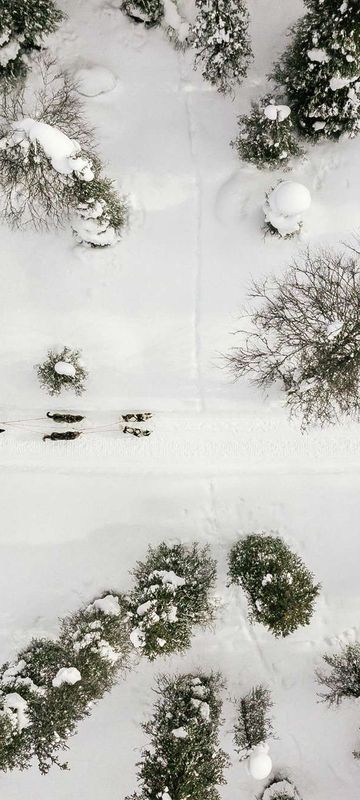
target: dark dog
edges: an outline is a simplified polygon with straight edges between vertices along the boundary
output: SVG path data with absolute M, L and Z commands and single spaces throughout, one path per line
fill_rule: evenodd
M 79 415 L 66 414 L 56 413 L 58 412 L 53 413 L 47 412 L 47 417 L 51 419 L 57 423 L 63 423 L 72 424 L 83 421 L 84 417 Z
M 62 432 L 53 432 L 50 434 L 43 436 L 43 441 L 49 439 L 53 441 L 62 440 L 72 440 L 77 438 L 81 435 L 81 431 L 66 431 Z
M 150 430 L 131 427 L 130 426 L 126 426 L 123 428 L 123 432 L 131 434 L 137 437 L 143 437 L 148 436 L 152 433 L 151 432 Z

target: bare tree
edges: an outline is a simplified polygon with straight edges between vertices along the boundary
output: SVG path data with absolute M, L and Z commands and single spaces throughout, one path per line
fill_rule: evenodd
M 246 340 L 242 346 L 234 348 L 227 359 L 230 368 L 236 379 L 248 374 L 260 388 L 265 388 L 276 382 L 281 382 L 291 414 L 301 414 L 303 428 L 312 423 L 335 423 L 343 414 L 359 419 L 360 413 L 360 281 L 359 254 L 354 247 L 342 253 L 332 250 L 307 251 L 294 263 L 281 279 L 273 278 L 253 283 L 250 293 L 252 299 L 261 303 L 260 307 L 251 309 L 248 313 L 250 328 L 239 332 Z

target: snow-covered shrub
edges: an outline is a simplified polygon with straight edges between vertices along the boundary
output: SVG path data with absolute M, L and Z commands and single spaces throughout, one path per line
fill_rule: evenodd
M 260 800 L 301 800 L 300 796 L 296 788 L 291 781 L 285 778 L 278 777 L 271 781 L 271 783 L 266 787 L 261 795 Z
M 290 411 L 302 415 L 304 427 L 312 422 L 327 423 L 336 422 L 343 414 L 359 419 L 360 411 L 360 272 L 356 256 L 330 250 L 304 254 L 280 279 L 272 278 L 265 280 L 263 284 L 254 283 L 250 296 L 262 305 L 249 311 L 250 327 L 244 332 L 245 344 L 235 349 L 228 359 L 229 365 L 236 378 L 249 374 L 257 385 L 263 388 L 280 381 L 286 394 L 286 401 Z
M 328 138 L 337 139 L 343 134 L 354 136 L 359 132 L 360 108 L 360 5 L 358 0 L 304 0 L 309 12 L 292 28 L 293 40 L 274 69 L 274 79 L 284 88 L 300 133 L 312 139 Z
M 150 740 L 150 748 L 142 751 L 142 756 L 138 766 L 139 793 L 133 795 L 134 799 L 148 800 L 190 798 L 194 800 L 218 800 L 219 796 L 217 786 L 225 783 L 224 770 L 229 764 L 228 756 L 219 748 L 219 729 L 221 722 L 222 703 L 220 694 L 223 684 L 220 674 L 198 672 L 174 677 L 164 676 L 159 679 L 157 687 L 158 698 L 152 718 L 143 727 Z
M 192 29 L 193 45 L 196 51 L 195 66 L 201 65 L 203 78 L 208 81 L 222 93 L 229 93 L 240 83 L 246 75 L 252 54 L 248 31 L 249 19 L 247 8 L 244 0 L 195 0 L 198 13 L 195 23 Z
M 150 547 L 145 562 L 138 562 L 133 574 L 135 581 L 135 587 L 126 597 L 132 625 L 131 640 L 140 653 L 152 660 L 159 655 L 181 651 L 189 647 L 194 625 L 206 626 L 214 619 L 214 606 L 210 594 L 213 588 L 216 574 L 216 564 L 210 557 L 208 547 L 201 548 L 195 543 L 189 546 L 182 544 L 168 545 L 164 542 L 155 548 Z
M 183 16 L 179 8 L 178 0 L 164 0 L 163 4 L 164 10 L 164 15 L 162 21 L 162 25 L 172 45 L 178 50 L 185 51 L 191 44 L 192 38 L 190 22 Z
M 266 743 L 269 738 L 273 737 L 273 730 L 272 721 L 269 713 L 273 705 L 270 692 L 266 687 L 259 685 L 252 689 L 236 703 L 237 718 L 234 728 L 234 736 L 235 748 L 239 755 L 240 761 L 246 760 L 249 756 L 252 750 L 258 746 Z
M 311 204 L 311 196 L 309 191 L 306 186 L 297 182 L 289 181 L 280 181 L 277 186 L 268 193 L 263 208 L 265 219 L 265 230 L 282 238 L 290 238 L 299 233 L 303 225 L 303 218 L 305 213 L 309 208 Z
M 33 51 L 38 51 L 41 47 L 45 36 L 55 31 L 64 17 L 63 13 L 52 0 L 2 0 L 1 5 L 0 28 L 0 78 L 14 79 L 26 75 L 28 64 L 27 56 Z
M 160 24 L 164 14 L 164 9 L 163 0 L 123 0 L 121 7 L 122 11 L 133 21 L 136 23 L 142 23 L 148 28 L 154 27 Z
M 125 198 L 120 196 L 113 187 L 113 182 L 101 174 L 101 165 L 98 159 L 92 158 L 92 165 L 94 177 L 89 183 L 75 176 L 73 189 L 75 198 L 74 205 L 74 210 L 71 216 L 71 225 L 77 240 L 81 243 L 88 244 L 93 247 L 102 247 L 116 244 L 128 220 L 128 205 Z
M 321 586 L 314 583 L 314 576 L 307 568 L 300 557 L 291 551 L 284 541 L 279 537 L 271 535 L 253 534 L 242 538 L 232 547 L 229 558 L 229 574 L 230 582 L 241 586 L 248 599 L 250 620 L 263 624 L 276 636 L 285 637 L 295 631 L 298 627 L 309 624 L 314 608 L 315 601 Z
M 49 350 L 45 361 L 41 364 L 36 364 L 37 373 L 40 384 L 50 395 L 59 395 L 62 390 L 73 389 L 77 395 L 81 395 L 85 390 L 85 383 L 88 374 L 81 360 L 81 351 L 65 347 L 61 351 Z
M 231 143 L 242 160 L 249 162 L 261 169 L 265 168 L 274 169 L 287 166 L 291 158 L 302 155 L 302 151 L 294 135 L 290 108 L 286 105 L 279 103 L 270 94 L 253 104 L 250 115 L 241 115 L 238 121 L 240 130 L 236 139 Z
M 325 654 L 323 658 L 327 666 L 332 671 L 328 672 L 321 670 L 316 671 L 318 683 L 325 689 L 320 693 L 321 700 L 331 705 L 337 705 L 345 699 L 351 697 L 356 698 L 360 698 L 360 642 L 348 644 L 341 649 L 340 653 L 336 654 Z

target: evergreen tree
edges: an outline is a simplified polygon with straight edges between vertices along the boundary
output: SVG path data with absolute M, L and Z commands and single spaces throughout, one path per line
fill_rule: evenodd
M 111 246 L 118 241 L 128 220 L 128 205 L 126 199 L 117 193 L 111 180 L 101 174 L 101 162 L 93 157 L 92 162 L 94 177 L 91 181 L 84 181 L 75 176 L 74 180 L 72 201 L 74 208 L 71 218 L 71 225 L 77 240 L 81 243 L 88 244 L 93 247 Z
M 301 155 L 302 151 L 294 136 L 290 107 L 277 102 L 271 95 L 267 95 L 256 103 L 252 104 L 251 114 L 240 116 L 238 121 L 240 130 L 237 138 L 231 143 L 241 159 L 253 164 L 260 169 L 265 168 L 275 169 L 286 166 L 292 157 Z
M 152 718 L 143 727 L 150 740 L 151 749 L 144 749 L 139 765 L 138 779 L 141 787 L 139 794 L 134 794 L 132 799 L 151 800 L 170 800 L 182 800 L 187 797 L 193 800 L 220 800 L 217 785 L 225 783 L 224 770 L 229 764 L 228 756 L 219 748 L 219 731 L 222 705 L 220 695 L 223 684 L 220 675 L 212 673 L 208 675 L 201 672 L 183 675 L 174 678 L 165 676 L 159 678 L 157 690 L 160 696 L 156 704 Z
M 192 632 L 195 625 L 207 626 L 213 620 L 215 609 L 210 594 L 214 586 L 216 571 L 216 564 L 210 557 L 208 547 L 201 548 L 195 543 L 190 546 L 181 544 L 170 546 L 164 542 L 155 548 L 150 547 L 146 561 L 138 563 L 133 573 L 135 580 L 135 587 L 126 598 L 133 628 L 131 635 L 132 642 L 138 651 L 152 660 L 159 655 L 182 651 L 190 646 Z
M 271 782 L 264 790 L 261 796 L 260 800 L 301 800 L 300 796 L 296 788 L 292 782 L 285 778 L 279 777 L 275 777 Z
M 322 701 L 332 705 L 337 705 L 345 699 L 351 697 L 356 698 L 360 698 L 360 642 L 344 646 L 339 654 L 326 654 L 322 657 L 331 671 L 328 673 L 318 669 L 317 674 L 317 680 L 325 689 L 320 694 Z
M 303 135 L 312 139 L 326 138 L 337 139 L 343 134 L 353 136 L 359 131 L 360 111 L 360 5 L 358 0 L 304 0 L 309 11 L 293 28 L 293 40 L 279 62 L 275 65 L 273 77 L 286 91 L 289 104 L 293 111 L 296 124 Z
M 81 395 L 85 390 L 85 384 L 88 374 L 81 360 L 81 351 L 65 347 L 61 351 L 49 350 L 45 361 L 41 364 L 37 364 L 36 367 L 40 386 L 52 396 L 60 394 L 62 390 L 74 389 L 76 395 Z
M 0 0 L 0 78 L 12 79 L 24 76 L 27 70 L 26 58 L 32 51 L 41 49 L 43 37 L 55 31 L 64 17 L 63 12 L 58 9 L 53 0 Z
M 229 574 L 230 582 L 241 586 L 245 593 L 249 603 L 250 619 L 265 625 L 276 636 L 286 637 L 300 626 L 309 624 L 313 612 L 315 600 L 319 593 L 320 585 L 314 583 L 314 577 L 304 564 L 299 556 L 293 553 L 281 538 L 271 535 L 253 534 L 243 538 L 232 547 L 229 558 Z
M 273 705 L 271 698 L 270 691 L 262 685 L 251 688 L 249 693 L 244 696 L 236 703 L 237 715 L 237 720 L 234 727 L 234 736 L 235 748 L 239 755 L 241 761 L 247 759 L 254 747 L 266 743 L 267 739 L 273 736 L 273 727 L 269 712 Z
M 248 32 L 249 16 L 244 0 L 196 0 L 198 14 L 192 30 L 193 40 L 193 46 L 196 50 L 195 65 L 201 64 L 203 78 L 208 81 L 222 93 L 229 93 L 246 75 L 252 54 Z
M 130 19 L 136 23 L 143 23 L 145 27 L 150 28 L 159 25 L 164 15 L 164 8 L 162 0 L 123 0 L 121 7 L 124 12 Z

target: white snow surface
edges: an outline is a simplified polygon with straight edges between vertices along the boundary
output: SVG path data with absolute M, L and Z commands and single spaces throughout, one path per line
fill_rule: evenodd
M 232 383 L 218 355 L 232 348 L 251 277 L 281 274 L 303 247 L 329 246 L 348 240 L 359 225 L 360 138 L 310 147 L 308 158 L 297 161 L 290 178 L 308 187 L 314 201 L 301 239 L 282 240 L 263 236 L 261 206 L 268 189 L 290 173 L 276 172 L 274 176 L 242 166 L 228 144 L 237 134 L 236 116 L 248 111 L 251 100 L 263 95 L 274 56 L 286 46 L 286 28 L 305 12 L 301 0 L 248 0 L 255 58 L 247 77 L 233 99 L 220 96 L 192 68 L 193 52 L 174 52 L 162 29 L 147 31 L 130 23 L 113 3 L 103 0 L 60 0 L 68 17 L 50 43 L 50 51 L 71 73 L 95 62 L 119 78 L 113 90 L 83 101 L 108 173 L 129 196 L 132 212 L 130 231 L 114 249 L 80 248 L 67 230 L 40 232 L 11 230 L 2 224 L 0 312 L 4 334 L 1 350 L 1 420 L 35 420 L 6 426 L 0 438 L 2 505 L 0 552 L 2 596 L 0 637 L 2 661 L 18 662 L 17 654 L 35 637 L 58 635 L 58 619 L 84 606 L 108 587 L 127 592 L 130 569 L 162 540 L 209 544 L 218 563 L 217 594 L 221 601 L 214 630 L 197 631 L 188 652 L 151 663 L 145 659 L 98 704 L 69 742 L 69 773 L 53 769 L 44 777 L 35 768 L 1 775 L 2 800 L 70 800 L 113 800 L 114 790 L 123 798 L 135 791 L 137 753 L 147 742 L 140 724 L 150 718 L 156 677 L 163 672 L 222 670 L 232 698 L 258 682 L 271 687 L 278 738 L 272 744 L 273 769 L 291 776 L 305 800 L 359 800 L 359 764 L 351 754 L 359 744 L 359 706 L 351 701 L 332 711 L 317 702 L 314 673 L 323 653 L 360 638 L 358 577 L 360 500 L 359 491 L 360 457 L 359 427 L 351 422 L 302 434 L 295 419 L 289 423 L 278 386 L 265 398 L 248 382 Z M 250 625 L 242 591 L 227 587 L 226 556 L 237 535 L 262 530 L 279 531 L 324 585 L 311 624 L 283 640 L 275 640 L 261 625 Z M 86 395 L 50 398 L 39 389 L 33 364 L 40 362 L 47 347 L 81 347 L 90 372 Z M 230 720 L 233 712 L 225 697 L 221 744 L 234 761 L 220 790 L 223 800 L 254 797 L 254 781 L 234 755 Z M 59 408 L 85 414 L 84 427 L 103 429 L 55 447 L 41 437 L 54 427 L 45 412 Z M 152 437 L 138 440 L 118 433 L 119 414 L 134 409 L 153 410 Z M 133 630 L 132 639 L 141 642 L 141 631 Z M 117 430 L 104 430 L 113 421 Z
M 77 668 L 73 667 L 65 667 L 59 669 L 56 675 L 52 681 L 52 685 L 57 688 L 61 687 L 64 684 L 74 685 L 81 680 L 81 673 Z
M 82 68 L 74 72 L 74 79 L 77 85 L 79 94 L 89 97 L 94 97 L 111 91 L 116 87 L 117 80 L 114 74 L 108 69 L 99 65 L 93 65 Z

